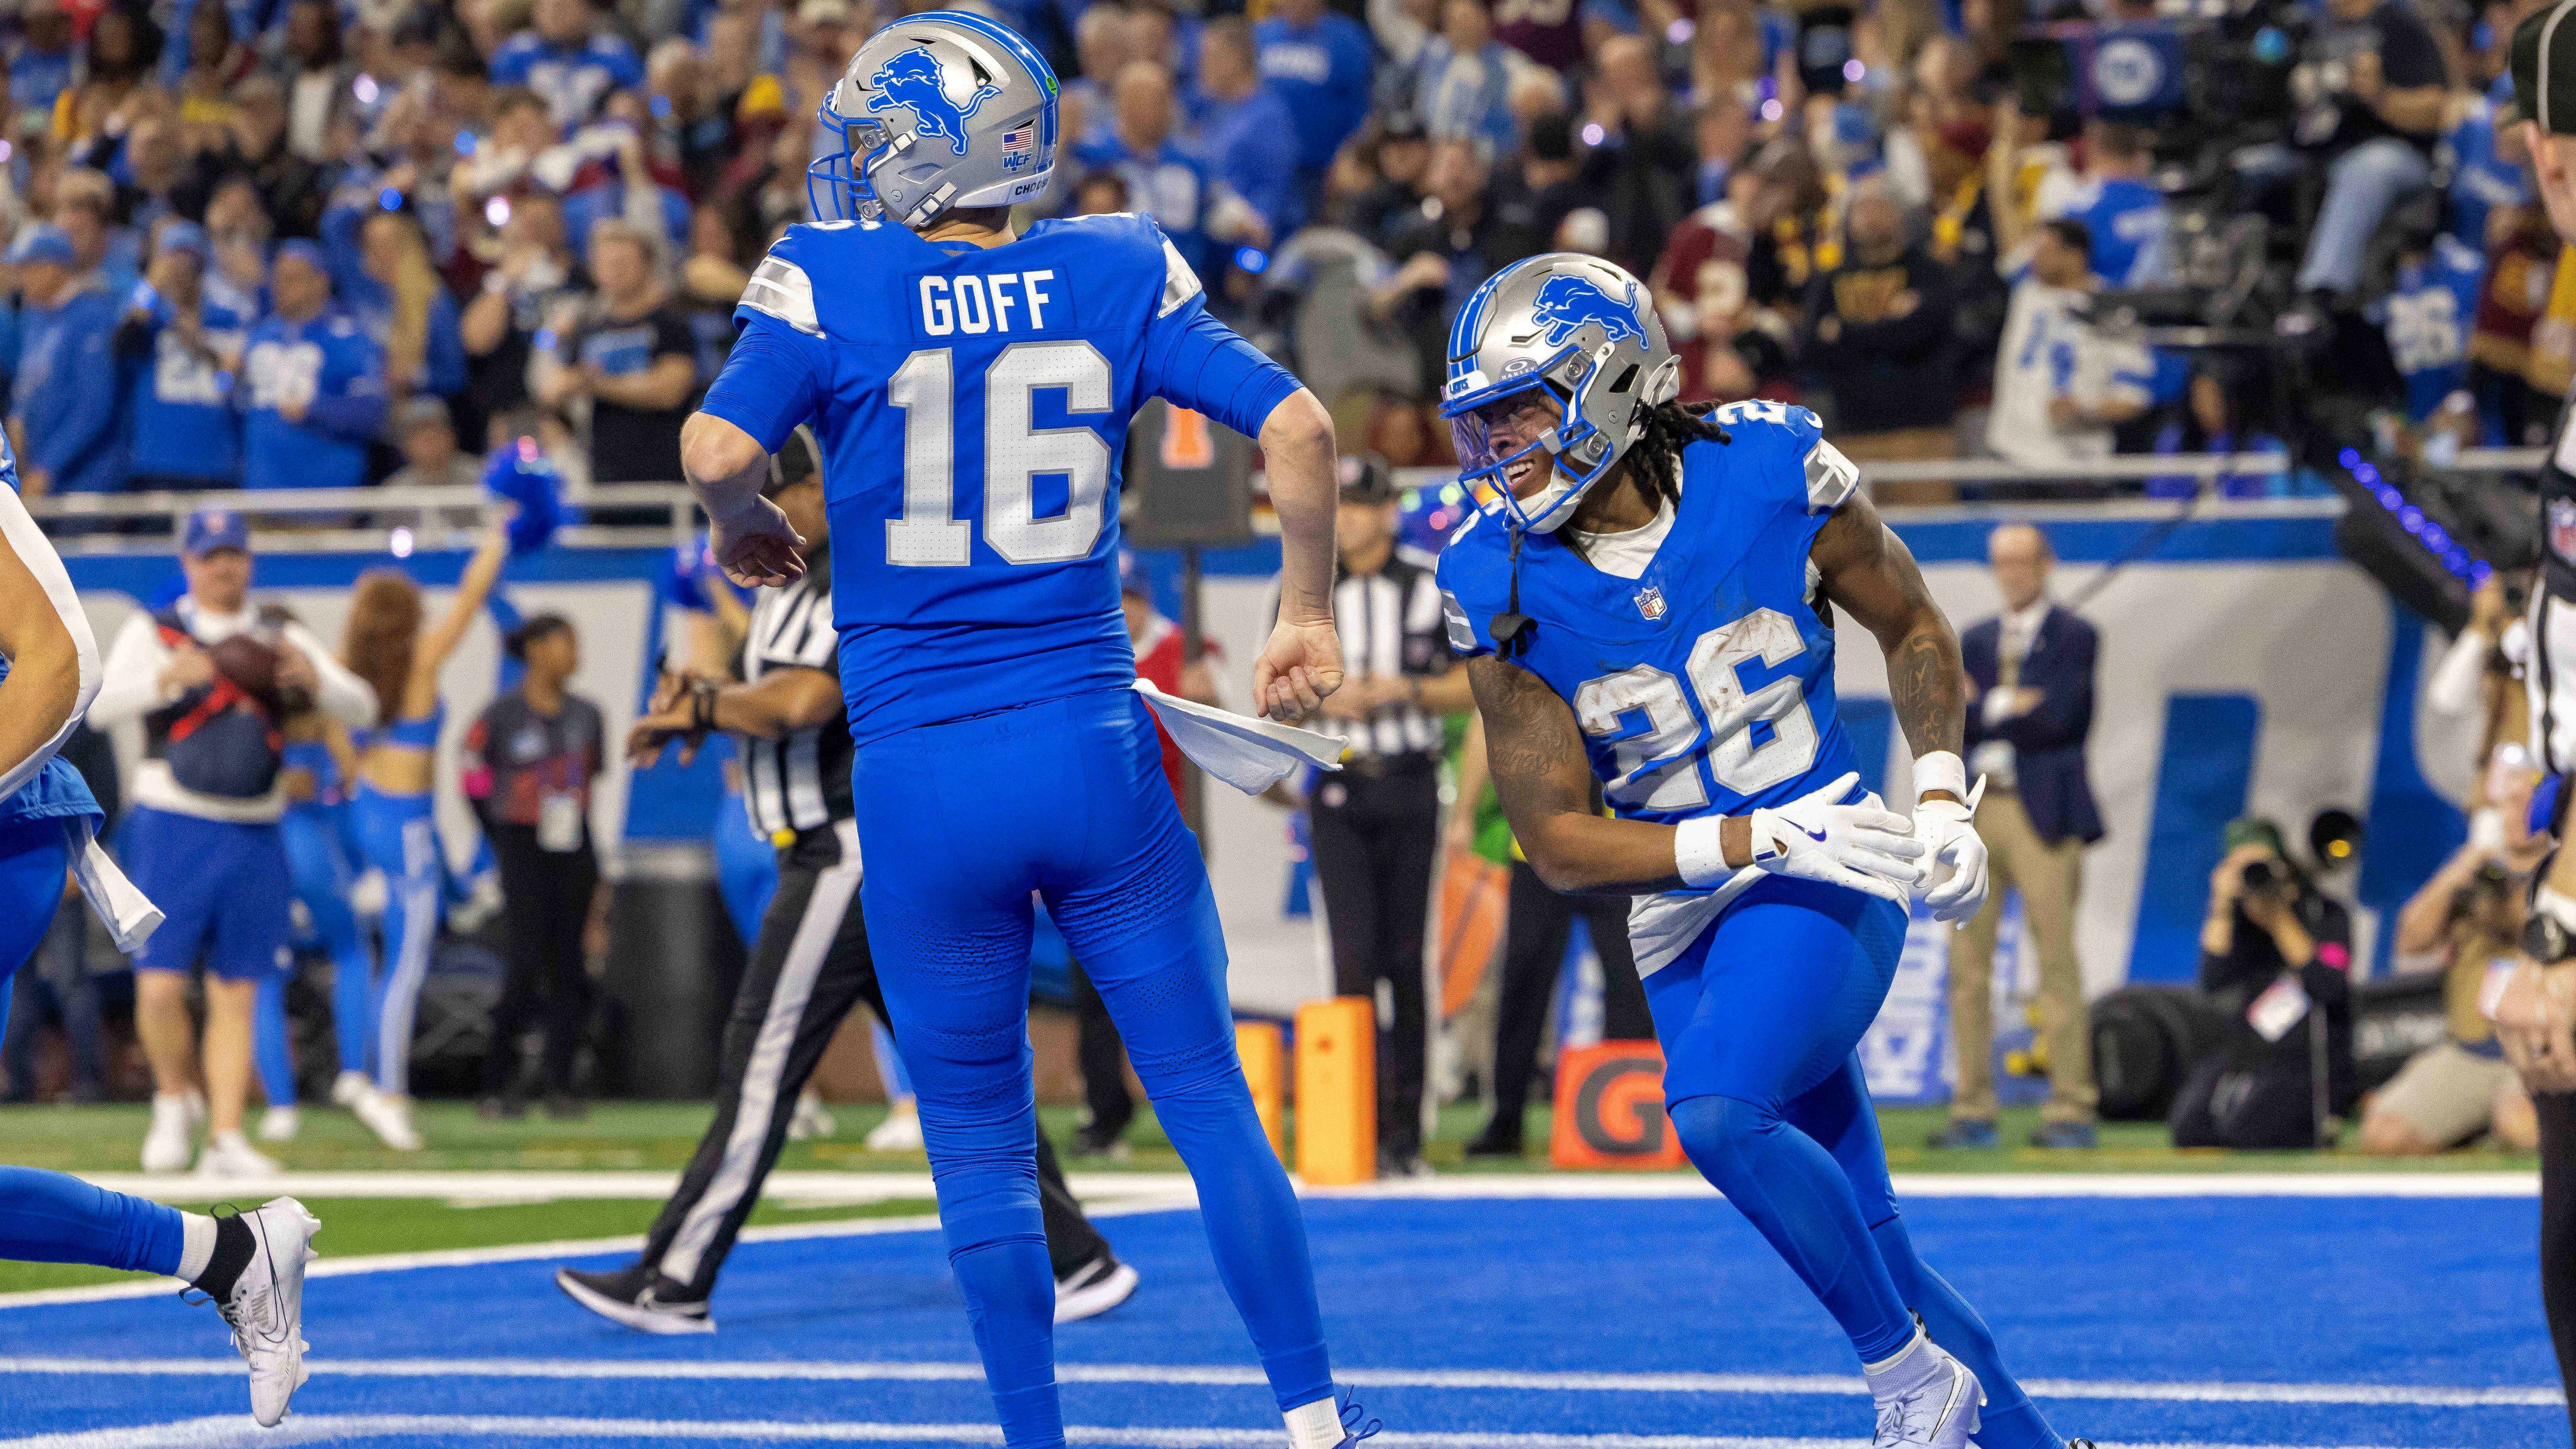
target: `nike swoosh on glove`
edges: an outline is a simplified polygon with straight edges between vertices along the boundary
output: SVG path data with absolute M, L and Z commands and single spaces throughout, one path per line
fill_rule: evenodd
M 1947 799 L 1918 802 L 1913 821 L 1914 834 L 1933 864 L 1949 867 L 1950 876 L 1925 892 L 1924 901 L 1936 920 L 1947 923 L 1969 921 L 1981 908 L 1988 893 L 1988 848 L 1972 827 L 1973 806 Z M 1976 793 L 1982 794 L 1983 780 Z
M 1910 888 L 1924 880 L 1924 868 L 1916 862 L 1927 850 L 1905 817 L 1887 811 L 1875 801 L 1848 805 L 1837 803 L 1858 782 L 1857 772 L 1849 772 L 1810 794 L 1780 807 L 1756 809 L 1750 817 L 1752 865 L 1766 872 L 1847 887 L 1907 906 Z

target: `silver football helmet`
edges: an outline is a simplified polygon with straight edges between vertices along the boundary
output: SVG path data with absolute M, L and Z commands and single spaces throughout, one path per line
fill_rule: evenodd
M 886 26 L 862 45 L 820 108 L 818 119 L 843 144 L 808 167 L 807 193 L 817 221 L 891 219 L 918 229 L 950 209 L 1010 205 L 1042 194 L 1056 157 L 1059 85 L 1048 63 L 1012 31 L 985 17 L 959 11 L 931 11 Z
M 1681 371 L 1645 285 L 1612 263 L 1580 253 L 1554 253 L 1528 258 L 1491 276 L 1472 294 L 1453 326 L 1440 413 L 1452 423 L 1464 480 L 1488 479 L 1515 526 L 1531 532 L 1552 532 L 1568 518 L 1585 492 L 1609 473 L 1643 431 L 1650 409 L 1677 396 Z M 1506 456 L 1498 453 L 1482 410 L 1503 399 L 1544 386 L 1563 409 L 1560 425 Z M 1554 475 L 1546 489 L 1526 500 L 1513 497 L 1507 471 L 1542 448 L 1554 459 Z

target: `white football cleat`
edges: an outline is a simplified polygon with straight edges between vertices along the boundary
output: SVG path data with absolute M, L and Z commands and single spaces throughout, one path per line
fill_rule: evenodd
M 1909 1389 L 1896 1397 L 1879 1400 L 1873 1449 L 1968 1449 L 1970 1438 L 1979 1428 L 1985 1395 L 1974 1373 L 1927 1338 L 1919 1335 L 1914 1352 L 1934 1355 L 1933 1361 Z
M 918 1152 L 924 1150 L 924 1141 L 917 1110 L 900 1106 L 867 1135 L 863 1143 L 869 1150 L 879 1152 Z
M 371 1081 L 365 1073 L 345 1070 L 337 1075 L 330 1090 L 329 1099 L 333 1104 L 345 1108 L 354 1107 L 358 1100 L 372 1089 Z
M 298 1106 L 269 1107 L 263 1114 L 258 1133 L 261 1140 L 269 1142 L 286 1142 L 295 1140 L 300 1129 L 300 1112 Z
M 227 1297 L 215 1305 L 230 1328 L 235 1348 L 249 1365 L 253 1417 L 262 1427 L 274 1427 L 286 1416 L 290 1398 L 308 1377 L 302 1359 L 309 1346 L 302 1337 L 301 1311 L 305 1272 L 316 1255 L 310 1244 L 321 1224 L 294 1198 L 281 1196 L 239 1219 L 253 1233 L 253 1255 Z
M 389 1148 L 403 1152 L 418 1151 L 424 1146 L 423 1140 L 412 1124 L 409 1099 L 390 1096 L 370 1089 L 353 1106 L 354 1115 Z
M 193 1124 L 186 1099 L 178 1095 L 156 1094 L 152 1101 L 151 1122 L 141 1149 L 141 1166 L 145 1172 L 174 1173 L 186 1170 L 195 1154 Z
M 199 1157 L 196 1170 L 199 1177 L 226 1179 L 263 1179 L 278 1176 L 282 1170 L 277 1162 L 258 1151 L 238 1132 L 216 1134 L 210 1139 Z

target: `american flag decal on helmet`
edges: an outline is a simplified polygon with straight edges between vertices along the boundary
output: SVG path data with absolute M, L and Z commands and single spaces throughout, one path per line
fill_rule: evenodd
M 1033 164 L 1035 122 L 1029 122 L 1004 134 L 1001 145 L 1002 165 L 1006 171 L 1017 172 Z

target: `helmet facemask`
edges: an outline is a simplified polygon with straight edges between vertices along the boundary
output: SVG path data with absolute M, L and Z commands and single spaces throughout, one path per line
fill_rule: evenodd
M 1607 343 L 1592 354 L 1570 345 L 1543 365 L 1483 389 L 1446 400 L 1441 410 L 1450 417 L 1463 482 L 1486 479 L 1499 499 L 1501 508 L 1517 527 L 1529 532 L 1551 533 L 1571 517 L 1583 496 L 1614 469 L 1642 428 L 1644 405 L 1636 400 L 1636 378 L 1603 379 L 1603 370 L 1613 350 Z M 1496 403 L 1543 388 L 1561 407 L 1559 423 L 1507 455 L 1499 452 L 1482 411 Z M 1525 500 L 1515 495 L 1508 476 L 1513 467 L 1543 449 L 1553 463 L 1553 476 L 1540 492 Z M 1593 421 L 1605 408 L 1627 425 L 1606 429 Z

